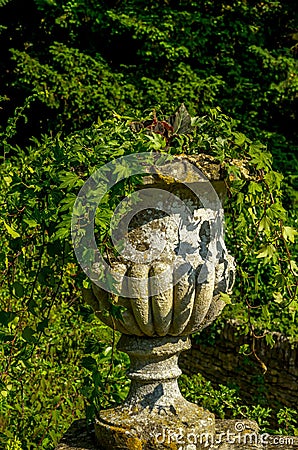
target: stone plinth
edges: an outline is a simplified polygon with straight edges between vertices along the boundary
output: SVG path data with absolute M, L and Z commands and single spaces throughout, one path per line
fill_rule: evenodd
M 281 436 L 264 434 L 258 434 L 258 428 L 255 422 L 244 420 L 240 421 L 234 420 L 216 420 L 216 432 L 212 445 L 210 437 L 206 443 L 207 436 L 203 445 L 199 444 L 174 442 L 172 438 L 172 450 L 197 450 L 201 449 L 216 450 L 298 450 L 298 437 Z M 84 419 L 74 422 L 55 450 L 106 450 L 106 448 L 96 443 L 95 434 L 93 430 L 87 430 Z M 157 442 L 157 446 L 136 446 L 134 450 L 155 450 L 159 448 Z M 190 430 L 188 436 L 184 436 L 183 439 L 195 442 Z M 165 432 L 165 436 L 161 436 L 160 440 L 169 438 Z M 239 430 L 244 429 L 240 432 L 236 431 L 237 427 Z M 176 430 L 178 434 L 180 430 Z
M 196 435 L 207 433 L 213 436 L 215 432 L 215 415 L 183 398 L 176 382 L 181 373 L 177 363 L 180 352 L 190 348 L 190 339 L 186 337 L 180 337 L 168 336 L 156 338 L 143 338 L 134 336 L 122 335 L 117 348 L 129 355 L 131 363 L 128 376 L 131 380 L 130 391 L 123 405 L 113 409 L 100 411 L 95 424 L 95 432 L 99 442 L 101 442 L 105 450 L 127 449 L 125 450 L 174 449 L 171 437 L 163 434 L 165 430 L 179 431 L 180 435 L 187 435 L 190 429 Z

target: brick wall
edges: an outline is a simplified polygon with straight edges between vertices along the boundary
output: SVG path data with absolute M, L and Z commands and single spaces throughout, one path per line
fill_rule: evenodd
M 269 405 L 275 406 L 281 403 L 285 406 L 296 408 L 298 403 L 298 345 L 291 345 L 286 337 L 278 333 L 273 333 L 276 342 L 272 348 L 266 344 L 265 339 L 256 339 L 255 344 L 256 353 L 267 366 L 267 372 L 263 375 L 263 370 L 254 357 L 239 354 L 239 347 L 246 343 L 251 344 L 251 338 L 237 333 L 237 327 L 232 323 L 227 323 L 222 331 L 213 340 L 208 329 L 203 332 L 198 343 L 193 343 L 191 350 L 181 354 L 179 365 L 183 372 L 189 375 L 199 372 L 207 379 L 216 384 L 225 384 L 239 387 L 239 393 L 241 397 L 250 401 L 259 400 L 263 395 L 267 398 Z M 211 345 L 208 341 L 214 340 Z

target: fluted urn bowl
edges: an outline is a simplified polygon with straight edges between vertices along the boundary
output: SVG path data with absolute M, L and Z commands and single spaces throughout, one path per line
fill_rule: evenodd
M 233 285 L 235 268 L 233 259 L 226 250 L 223 233 L 223 213 L 221 201 L 222 197 L 222 187 L 218 167 L 211 175 L 213 186 L 208 179 L 197 180 L 178 159 L 178 163 L 170 165 L 169 176 L 158 175 L 147 177 L 138 200 L 123 205 L 119 210 L 119 219 L 115 226 L 122 231 L 115 237 L 122 241 L 122 246 L 117 257 L 111 254 L 105 255 L 117 281 L 114 295 L 104 290 L 95 282 L 88 298 L 99 318 L 105 323 L 123 333 L 130 335 L 154 337 L 169 335 L 173 336 L 188 335 L 207 326 L 218 316 L 225 304 L 220 293 L 230 293 Z M 111 307 L 111 303 L 119 307 L 120 314 L 113 318 L 107 314 Z M 204 163 L 210 169 L 210 160 Z M 181 180 L 186 182 L 176 181 L 175 175 Z
M 149 265 L 139 264 L 112 263 L 114 270 L 124 276 L 136 279 L 148 280 L 148 292 L 138 297 L 130 298 L 109 294 L 93 283 L 92 305 L 97 316 L 110 327 L 128 335 L 155 337 L 168 335 L 175 336 L 188 335 L 196 331 L 200 331 L 214 321 L 225 306 L 225 302 L 222 298 L 221 293 L 230 293 L 233 285 L 235 268 L 233 258 L 222 249 L 222 255 L 214 266 L 207 263 L 198 265 L 197 269 L 193 269 L 188 272 L 176 283 L 168 273 L 173 266 L 166 262 L 159 261 Z M 156 275 L 160 276 L 160 284 L 162 292 L 155 295 L 150 296 L 150 281 Z M 112 303 L 122 307 L 117 318 L 107 315 Z

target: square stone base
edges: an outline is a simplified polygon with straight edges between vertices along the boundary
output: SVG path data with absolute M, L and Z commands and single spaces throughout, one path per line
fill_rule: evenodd
M 288 436 L 281 436 L 265 434 L 258 434 L 258 427 L 255 422 L 247 420 L 222 420 L 218 419 L 216 422 L 216 435 L 212 438 L 209 436 L 202 437 L 203 441 L 199 442 L 195 442 L 195 437 L 190 435 L 185 437 L 179 436 L 173 436 L 165 434 L 159 440 L 171 441 L 170 446 L 167 445 L 163 448 L 171 448 L 174 450 L 195 450 L 199 449 L 216 450 L 294 450 L 298 450 L 298 437 Z M 55 450 L 106 450 L 96 442 L 94 430 L 87 430 L 85 420 L 78 420 L 73 423 Z M 162 444 L 157 444 L 157 448 L 162 448 Z M 142 450 L 139 447 L 134 450 Z M 127 450 L 125 449 L 114 449 L 117 450 Z

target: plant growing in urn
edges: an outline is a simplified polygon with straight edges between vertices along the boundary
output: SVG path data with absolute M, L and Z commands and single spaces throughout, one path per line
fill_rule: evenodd
M 92 281 L 92 290 L 85 290 L 85 297 L 101 320 L 123 334 L 117 347 L 129 355 L 131 363 L 128 376 L 131 380 L 130 392 L 122 406 L 100 412 L 95 425 L 97 438 L 104 449 L 141 449 L 174 448 L 172 440 L 162 441 L 164 430 L 181 430 L 186 433 L 190 430 L 198 435 L 205 432 L 215 434 L 215 419 L 213 414 L 185 400 L 178 389 L 177 380 L 181 372 L 177 365 L 179 353 L 190 348 L 189 335 L 206 327 L 219 315 L 225 304 L 224 297 L 230 293 L 233 285 L 235 268 L 233 259 L 226 250 L 223 233 L 223 213 L 221 199 L 225 196 L 221 165 L 212 157 L 204 154 L 193 156 L 181 155 L 174 157 L 158 152 L 131 154 L 112 162 L 95 172 L 84 185 L 75 203 L 72 228 L 76 254 L 81 266 Z M 111 238 L 115 248 L 105 251 L 103 257 L 96 247 L 93 224 L 98 203 L 116 183 L 129 176 L 134 177 L 142 174 L 142 182 L 132 194 L 125 197 L 117 206 L 111 225 Z M 157 145 L 161 138 L 169 148 L 174 135 L 190 133 L 191 120 L 183 104 L 176 114 L 165 121 L 159 122 L 154 115 L 154 120 L 131 124 L 135 132 L 142 131 Z M 118 307 L 119 314 L 109 315 L 111 302 Z

